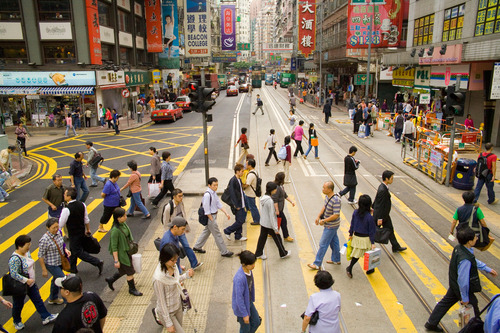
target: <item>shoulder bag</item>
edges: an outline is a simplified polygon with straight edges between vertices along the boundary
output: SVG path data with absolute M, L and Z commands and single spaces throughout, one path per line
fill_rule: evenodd
M 61 261 L 62 269 L 67 272 L 70 272 L 71 268 L 71 266 L 68 259 L 65 254 L 62 253 L 59 246 L 54 238 L 50 238 L 56 245 L 58 251 L 61 258 Z M 50 237 L 50 235 L 48 236 Z
M 137 253 L 138 251 L 138 243 L 135 242 L 126 236 L 126 235 L 120 227 L 117 227 L 117 228 L 125 237 L 127 241 L 129 246 L 129 250 L 127 250 L 127 254 L 131 256 Z M 128 227 L 129 233 L 131 233 L 130 229 Z
M 472 226 L 474 217 L 477 213 L 477 207 L 474 207 L 469 218 L 468 225 L 476 234 L 478 238 L 474 247 L 479 249 L 481 251 L 486 251 L 491 245 L 495 239 L 494 238 L 490 236 L 490 229 L 481 225 L 480 221 L 478 221 L 478 226 L 477 228 Z
M 25 296 L 27 293 L 28 285 L 17 280 L 13 278 L 10 274 L 10 269 L 9 272 L 4 275 L 2 280 L 3 296 Z M 16 255 L 21 262 L 21 271 L 19 274 L 25 277 L 27 277 L 22 271 L 22 259 Z
M 100 251 L 101 247 L 98 240 L 91 235 L 85 235 L 85 237 L 83 237 L 83 242 L 82 246 L 84 250 L 90 254 L 98 254 Z
M 310 318 L 309 325 L 316 325 L 319 319 L 319 313 L 317 309 L 311 316 Z M 304 319 L 305 315 L 305 311 L 301 316 L 302 319 Z
M 198 210 L 198 213 L 199 218 L 198 220 L 201 225 L 206 226 L 208 225 L 208 217 L 205 213 L 203 206 L 203 199 L 202 197 L 202 201 Z M 209 193 L 210 197 L 210 207 L 212 202 L 212 197 L 210 193 L 207 190 L 204 194 Z

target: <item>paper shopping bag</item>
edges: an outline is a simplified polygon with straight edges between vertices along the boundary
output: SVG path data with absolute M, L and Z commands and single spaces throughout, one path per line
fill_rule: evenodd
M 365 252 L 364 257 L 364 270 L 368 271 L 369 270 L 373 269 L 379 266 L 381 257 L 381 252 L 380 248 L 376 248 L 373 250 Z
M 6 183 L 9 188 L 10 189 L 14 188 L 20 185 L 21 183 L 21 181 L 14 175 L 13 175 L 4 182 Z

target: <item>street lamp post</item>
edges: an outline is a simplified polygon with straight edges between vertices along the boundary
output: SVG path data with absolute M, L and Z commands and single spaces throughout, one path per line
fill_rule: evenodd
M 370 76 L 370 72 L 371 52 L 372 38 L 373 38 L 372 34 L 373 30 L 374 18 L 375 13 L 374 12 L 374 5 L 372 1 L 372 14 L 370 17 L 369 33 L 368 38 L 367 65 L 367 69 L 365 89 L 365 97 L 366 103 L 368 100 L 369 88 Z M 370 3 L 370 0 L 367 0 L 367 3 Z

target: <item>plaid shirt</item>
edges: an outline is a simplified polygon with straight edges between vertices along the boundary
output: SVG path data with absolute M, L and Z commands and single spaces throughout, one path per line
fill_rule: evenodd
M 59 247 L 60 251 L 64 254 L 64 244 L 63 237 L 58 233 L 54 235 L 47 231 L 42 237 L 39 242 L 39 257 L 44 259 L 46 265 L 51 266 L 59 266 L 62 264 L 60 255 L 55 243 L 54 244 L 54 240 L 56 241 Z

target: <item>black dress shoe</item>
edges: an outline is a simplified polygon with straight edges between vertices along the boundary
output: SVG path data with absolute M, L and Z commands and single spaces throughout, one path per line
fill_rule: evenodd
M 103 267 L 104 262 L 101 260 L 97 266 L 99 271 L 99 275 L 103 274 L 102 273 Z
M 193 248 L 193 251 L 199 253 L 206 253 L 206 250 L 195 248 Z
M 234 254 L 234 253 L 230 251 L 224 254 L 222 254 L 223 257 L 227 257 L 229 258 L 233 256 Z
M 391 250 L 395 253 L 404 251 L 408 248 L 406 247 L 400 247 L 396 249 Z
M 369 269 L 371 270 L 367 270 L 366 273 L 368 275 L 373 274 L 375 271 L 375 269 Z
M 438 332 L 444 332 L 444 331 L 441 327 L 432 325 L 427 322 L 426 322 L 424 326 L 425 327 L 427 331 Z

